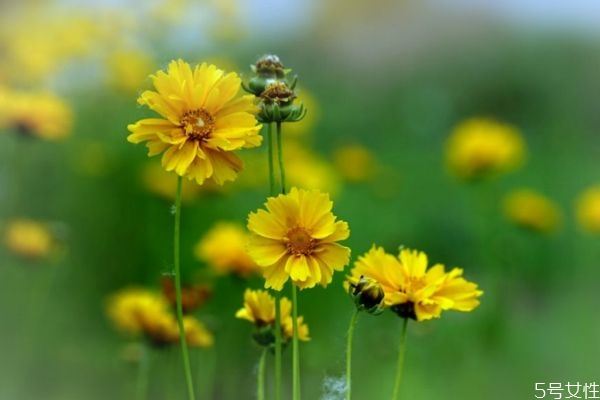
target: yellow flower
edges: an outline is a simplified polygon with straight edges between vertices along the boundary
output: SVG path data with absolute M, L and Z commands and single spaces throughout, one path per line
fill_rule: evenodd
M 118 330 L 130 335 L 142 335 L 154 344 L 160 346 L 175 343 L 179 340 L 179 330 L 176 318 L 171 311 L 167 299 L 158 293 L 142 288 L 132 287 L 123 289 L 110 297 L 107 306 L 107 315 Z M 194 317 L 186 316 L 183 321 L 186 340 L 190 346 L 201 347 L 210 347 L 213 343 L 212 334 L 205 328 L 203 324 Z
M 334 155 L 334 161 L 337 169 L 344 178 L 351 182 L 365 182 L 374 176 L 377 171 L 378 167 L 375 157 L 369 149 L 361 145 L 345 145 L 335 150 Z
M 242 225 L 234 223 L 224 222 L 220 222 L 204 235 L 195 247 L 194 252 L 198 259 L 205 262 L 215 270 L 219 274 L 234 273 L 241 276 L 246 277 L 258 270 L 257 265 L 248 254 L 246 248 L 249 236 L 247 232 Z
M 49 92 L 36 92 L 18 91 L 0 87 L 0 129 L 14 129 L 23 134 L 35 136 L 48 140 L 59 140 L 69 135 L 71 131 L 73 115 L 70 107 L 60 98 Z
M 595 185 L 584 191 L 578 198 L 576 206 L 577 219 L 581 227 L 587 231 L 593 233 L 600 233 L 600 185 Z
M 18 255 L 32 259 L 39 259 L 48 256 L 54 248 L 54 239 L 48 228 L 44 224 L 28 219 L 18 219 L 10 222 L 6 228 L 4 238 L 5 246 Z
M 167 172 L 158 165 L 154 163 L 148 163 L 142 170 L 142 181 L 145 188 L 150 192 L 168 201 L 174 201 L 176 192 L 177 182 L 176 176 L 173 173 Z M 182 202 L 189 202 L 197 198 L 200 192 L 200 188 L 191 182 L 184 181 L 186 182 L 182 182 Z
M 154 62 L 148 54 L 139 50 L 130 49 L 128 50 L 118 50 L 109 55 L 108 59 L 106 60 L 109 83 L 117 89 L 128 93 L 137 91 L 144 83 L 146 79 L 154 68 Z
M 249 215 L 248 228 L 252 233 L 248 250 L 250 255 L 263 270 L 265 280 L 265 287 L 281 290 L 288 279 L 302 289 L 314 287 L 317 283 L 326 287 L 331 281 L 334 270 L 341 271 L 349 261 L 350 249 L 335 242 L 349 238 L 350 231 L 347 222 L 337 220 L 331 211 L 333 204 L 328 195 L 320 192 L 292 188 L 289 194 L 269 198 L 265 204 L 267 210 L 261 209 Z
M 159 71 L 151 77 L 156 90 L 143 92 L 137 102 L 147 106 L 164 118 L 144 119 L 127 127 L 132 132 L 127 139 L 133 143 L 147 142 L 150 156 L 163 153 L 162 164 L 167 171 L 174 171 L 179 175 L 194 179 L 199 185 L 210 179 L 218 184 L 235 179 L 242 166 L 241 160 L 232 152 L 239 149 L 259 146 L 262 140 L 255 116 L 256 108 L 253 95 L 237 96 L 242 81 L 235 72 L 227 74 L 213 65 L 202 64 L 193 69 L 182 60 L 170 62 L 167 72 Z
M 415 319 L 421 321 L 440 317 L 442 311 L 453 310 L 466 312 L 471 311 L 479 305 L 479 297 L 483 294 L 474 283 L 469 282 L 462 278 L 463 269 L 455 268 L 446 273 L 444 265 L 437 264 L 429 268 L 426 253 L 405 249 L 400 251 L 399 258 L 387 253 L 380 247 L 373 246 L 371 250 L 357 260 L 349 278 L 349 282 L 358 282 L 362 276 L 378 281 L 385 292 L 384 303 L 402 317 Z
M 244 296 L 244 306 L 236 312 L 236 318 L 244 319 L 252 323 L 258 328 L 269 327 L 273 328 L 275 324 L 275 300 L 267 291 L 246 289 Z M 282 323 L 281 325 L 284 339 L 288 340 L 292 338 L 293 334 L 293 320 L 291 315 L 292 305 L 288 298 L 282 297 L 280 302 L 281 318 Z M 305 324 L 302 316 L 298 316 L 298 336 L 299 340 L 306 341 L 310 340 L 308 326 Z
M 446 144 L 446 158 L 449 167 L 458 177 L 469 180 L 479 179 L 498 173 L 509 172 L 522 164 L 525 154 L 525 144 L 522 137 L 516 128 L 490 119 L 478 118 L 473 118 L 465 121 L 456 126 Z
M 507 218 L 516 225 L 537 232 L 548 233 L 556 230 L 560 223 L 561 219 L 561 214 L 556 204 L 546 197 L 532 190 L 526 189 L 512 191 L 504 200 L 504 211 Z
M 186 316 L 183 320 L 184 326 L 184 330 L 187 342 L 190 346 L 195 347 L 203 347 L 201 348 L 211 347 L 214 343 L 214 338 L 212 334 L 197 318 L 190 316 Z

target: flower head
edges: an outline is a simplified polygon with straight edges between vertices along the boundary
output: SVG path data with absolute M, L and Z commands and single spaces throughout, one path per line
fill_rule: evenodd
M 261 209 L 250 214 L 248 220 L 248 228 L 252 233 L 248 247 L 249 254 L 262 269 L 266 280 L 265 287 L 281 290 L 288 279 L 301 288 L 311 288 L 318 284 L 326 286 L 331 282 L 333 272 L 342 270 L 349 261 L 350 249 L 336 242 L 349 238 L 350 231 L 346 222 L 337 220 L 332 211 L 333 204 L 328 195 L 320 192 L 292 188 L 289 194 L 269 198 L 265 204 L 267 210 Z
M 525 155 L 525 144 L 518 130 L 512 126 L 500 123 L 493 120 L 480 118 L 472 118 L 461 123 L 454 129 L 446 145 L 446 155 L 448 166 L 459 177 L 468 180 L 474 180 L 484 178 L 490 175 L 511 171 L 521 164 Z
M 600 185 L 596 185 L 585 190 L 578 198 L 576 206 L 576 214 L 579 225 L 585 230 L 592 233 L 600 233 Z
M 23 257 L 31 259 L 39 259 L 49 255 L 53 249 L 54 245 L 54 238 L 47 226 L 34 220 L 24 219 L 19 219 L 10 222 L 6 228 L 4 234 L 4 242 L 7 248 L 16 254 Z
M 71 133 L 73 115 L 70 107 L 64 100 L 49 92 L 38 92 L 20 91 L 0 88 L 0 129 L 11 128 L 26 136 L 32 136 L 51 141 L 63 139 Z
M 162 165 L 168 171 L 174 171 L 180 176 L 185 176 L 202 185 L 207 179 L 220 184 L 235 179 L 242 166 L 241 160 L 232 152 L 239 149 L 259 146 L 263 138 L 259 134 L 260 127 L 254 115 L 257 111 L 252 94 L 238 97 L 241 81 L 236 73 L 227 74 L 213 65 L 201 64 L 193 69 L 181 59 L 170 63 L 167 71 L 159 71 L 151 77 L 156 91 L 151 90 L 143 92 L 137 101 L 160 114 L 162 118 L 144 119 L 127 127 L 132 132 L 127 139 L 133 143 L 147 142 L 150 157 L 162 153 Z
M 254 324 L 257 330 L 254 337 L 257 342 L 262 345 L 269 345 L 273 344 L 274 337 L 275 317 L 275 300 L 267 291 L 247 289 L 244 294 L 244 306 L 236 312 L 236 318 L 244 319 Z M 293 320 L 291 315 L 292 305 L 289 299 L 282 297 L 280 302 L 281 318 L 281 327 L 284 340 L 288 340 L 292 338 L 293 334 Z M 298 338 L 303 341 L 310 340 L 308 327 L 304 322 L 303 317 L 299 316 L 297 321 L 298 325 Z
M 258 270 L 257 265 L 248 254 L 246 247 L 248 241 L 249 235 L 242 225 L 228 222 L 219 222 L 205 234 L 196 245 L 194 251 L 197 258 L 205 262 L 219 274 L 234 273 L 240 276 L 246 277 Z
M 134 287 L 121 290 L 110 297 L 107 306 L 107 316 L 119 330 L 129 335 L 136 336 L 141 335 L 153 344 L 160 347 L 174 343 L 179 340 L 179 328 L 175 317 L 169 307 L 167 299 L 153 291 L 141 288 Z M 187 342 L 190 346 L 205 347 L 212 345 L 213 341 L 212 336 L 200 322 L 193 317 L 188 316 L 184 317 L 184 330 Z
M 556 204 L 548 198 L 532 190 L 526 189 L 520 189 L 508 194 L 504 200 L 504 211 L 507 218 L 517 226 L 536 232 L 547 233 L 556 230 L 560 223 L 561 219 L 561 214 Z
M 444 310 L 471 311 L 479 305 L 479 297 L 483 294 L 474 283 L 469 282 L 462 278 L 462 269 L 454 268 L 447 273 L 443 265 L 437 264 L 429 268 L 426 254 L 415 250 L 402 249 L 398 257 L 388 254 L 380 247 L 373 246 L 371 250 L 357 260 L 351 272 L 350 280 L 365 277 L 375 280 L 381 285 L 385 294 L 384 303 L 403 318 L 410 318 L 421 321 L 439 317 Z

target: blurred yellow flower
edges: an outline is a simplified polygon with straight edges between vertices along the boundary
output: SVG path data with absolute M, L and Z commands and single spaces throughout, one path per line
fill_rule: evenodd
M 193 347 L 197 347 L 204 348 L 211 347 L 214 343 L 214 338 L 212 334 L 205 326 L 205 325 L 196 318 L 191 316 L 185 316 L 183 320 L 185 336 L 188 344 Z
M 116 89 L 127 93 L 136 92 L 142 87 L 148 76 L 154 69 L 155 63 L 148 53 L 138 50 L 128 49 L 130 50 L 118 50 L 109 55 L 106 61 L 107 71 L 107 75 L 109 79 L 109 84 Z
M 525 143 L 519 131 L 514 127 L 490 119 L 478 118 L 473 118 L 464 121 L 455 127 L 446 144 L 446 159 L 449 167 L 458 177 L 468 180 L 477 180 L 495 174 L 509 172 L 522 164 L 525 156 Z
M 135 287 L 131 287 L 120 290 L 109 298 L 106 311 L 109 318 L 116 328 L 125 333 L 133 336 L 142 335 L 155 345 L 161 346 L 179 342 L 179 331 L 177 322 L 169 307 L 168 301 L 160 294 L 150 290 Z M 184 329 L 186 340 L 190 346 L 203 347 L 211 346 L 213 342 L 212 335 L 206 329 L 202 323 L 193 317 L 187 316 L 184 319 Z
M 262 140 L 254 113 L 257 109 L 252 95 L 238 96 L 241 80 L 235 72 L 227 74 L 213 65 L 202 64 L 193 69 L 182 60 L 170 62 L 167 72 L 159 71 L 151 77 L 157 91 L 144 91 L 137 101 L 149 107 L 164 118 L 144 119 L 128 126 L 131 133 L 127 140 L 133 143 L 147 142 L 150 156 L 163 153 L 162 164 L 167 171 L 174 171 L 179 175 L 194 179 L 199 185 L 209 179 L 219 184 L 235 179 L 242 166 L 241 160 L 232 152 L 239 149 L 259 146 Z
M 249 321 L 259 328 L 267 327 L 274 328 L 275 322 L 275 300 L 267 291 L 246 289 L 244 296 L 244 306 L 236 312 L 236 318 L 243 319 Z M 280 302 L 281 318 L 282 323 L 281 325 L 284 338 L 289 341 L 293 336 L 293 320 L 291 315 L 292 305 L 288 298 L 282 297 Z M 298 316 L 298 339 L 305 341 L 310 340 L 308 326 L 305 324 L 302 316 Z
M 4 242 L 7 248 L 16 254 L 20 256 L 32 259 L 38 259 L 46 257 L 50 254 L 54 246 L 54 241 L 53 236 L 48 228 L 42 223 L 27 219 L 17 219 L 9 222 L 5 229 L 4 238 Z
M 174 201 L 177 184 L 177 179 L 175 174 L 166 171 L 158 165 L 154 163 L 148 163 L 143 168 L 141 172 L 143 185 L 150 193 L 169 201 Z M 189 202 L 197 198 L 200 192 L 200 187 L 190 182 L 184 181 L 182 184 L 182 202 Z
M 331 211 L 333 206 L 328 194 L 315 191 L 292 188 L 289 194 L 268 198 L 265 204 L 267 210 L 260 209 L 248 216 L 248 228 L 252 233 L 248 248 L 249 254 L 262 269 L 266 287 L 281 290 L 288 279 L 302 289 L 314 287 L 317 283 L 325 287 L 331 282 L 333 272 L 342 270 L 349 261 L 350 249 L 337 243 L 349 237 L 350 232 L 347 222 L 337 220 Z
M 425 253 L 413 250 L 402 249 L 398 257 L 386 253 L 383 248 L 374 246 L 356 261 L 348 279 L 351 284 L 357 284 L 363 276 L 379 282 L 385 293 L 384 304 L 402 317 L 422 321 L 440 317 L 442 312 L 446 310 L 453 310 L 466 312 L 471 311 L 479 305 L 479 298 L 483 293 L 474 283 L 466 281 L 462 276 L 463 270 L 455 267 L 447 273 L 443 265 L 437 264 L 428 269 L 428 259 Z
M 579 197 L 577 201 L 576 208 L 577 219 L 580 226 L 585 230 L 592 233 L 600 233 L 600 185 L 595 185 L 585 190 Z
M 300 88 L 296 90 L 297 97 L 296 98 L 296 102 L 303 105 L 308 110 L 305 117 L 301 120 L 296 122 L 286 124 L 284 133 L 286 137 L 295 137 L 306 136 L 312 132 L 320 116 L 319 113 L 320 112 L 318 102 L 312 94 L 304 88 Z
M 258 267 L 248 254 L 246 248 L 249 236 L 243 225 L 229 222 L 219 222 L 205 234 L 195 246 L 194 253 L 198 259 L 205 262 L 219 274 L 233 273 L 243 277 L 246 277 L 253 273 L 258 271 Z
M 333 166 L 318 155 L 295 141 L 287 141 L 285 145 L 284 154 L 286 169 L 286 178 L 290 185 L 310 190 L 315 189 L 322 190 L 326 190 L 333 196 L 339 192 L 341 185 L 340 179 Z M 286 125 L 286 131 L 288 126 L 295 124 L 293 122 Z
M 537 232 L 548 233 L 556 230 L 561 222 L 561 214 L 557 205 L 548 198 L 537 192 L 529 189 L 518 189 L 508 194 L 505 198 L 503 204 L 505 214 L 508 219 L 517 226 Z
M 372 152 L 364 146 L 356 144 L 338 147 L 334 152 L 334 162 L 337 169 L 343 178 L 351 182 L 364 182 L 372 178 L 377 171 L 378 167 L 376 159 Z
M 0 129 L 13 129 L 25 135 L 36 136 L 48 140 L 59 140 L 69 135 L 71 131 L 73 117 L 71 109 L 62 99 L 49 92 L 33 92 L 12 90 L 7 88 L 0 88 Z

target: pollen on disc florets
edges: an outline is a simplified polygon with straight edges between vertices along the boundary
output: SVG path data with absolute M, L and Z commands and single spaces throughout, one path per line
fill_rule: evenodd
M 297 227 L 292 229 L 287 233 L 286 238 L 286 246 L 289 252 L 295 255 L 307 255 L 311 254 L 314 250 L 316 245 L 316 241 L 303 227 Z
M 186 135 L 193 140 L 203 140 L 207 139 L 214 129 L 214 119 L 210 113 L 203 109 L 196 109 L 184 113 L 180 119 L 180 125 Z

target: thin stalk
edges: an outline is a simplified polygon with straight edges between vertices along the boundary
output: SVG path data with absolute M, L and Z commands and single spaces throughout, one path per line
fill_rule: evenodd
M 286 193 L 286 186 L 285 171 L 283 158 L 282 131 L 281 126 L 281 122 L 277 122 L 276 125 L 277 142 L 278 148 L 278 156 L 280 175 L 281 191 L 282 195 Z
M 175 206 L 174 243 L 174 277 L 176 293 L 176 309 L 177 319 L 184 371 L 185 375 L 189 400 L 194 400 L 195 398 L 189 355 L 186 341 L 183 320 L 182 297 L 181 282 L 180 259 L 180 233 L 182 177 L 178 176 Z
M 149 349 L 147 343 L 141 343 L 141 351 L 139 363 L 138 368 L 138 373 L 136 385 L 136 400 L 146 400 L 147 398 L 148 381 L 149 377 L 150 359 Z
M 268 153 L 269 178 L 270 186 L 270 193 L 273 197 L 277 193 L 275 177 L 274 164 L 274 152 L 273 139 L 272 124 L 268 122 L 267 127 Z
M 298 334 L 298 313 L 297 294 L 297 290 L 296 285 L 292 284 L 292 292 L 293 334 L 293 378 L 293 400 L 300 400 L 300 382 L 299 359 Z
M 257 378 L 257 400 L 265 400 L 265 363 L 267 351 L 267 348 L 263 348 L 259 361 L 258 367 Z
M 394 388 L 392 398 L 392 400 L 398 400 L 403 371 L 404 360 L 406 345 L 407 332 L 408 318 L 404 318 L 400 340 L 398 355 L 397 366 Z
M 353 335 L 356 324 L 358 319 L 359 311 L 357 307 L 355 307 L 351 318 L 350 323 L 347 334 L 346 360 L 346 400 L 351 400 L 351 381 L 352 359 L 352 353 Z
M 274 356 L 275 364 L 275 400 L 281 400 L 282 386 L 282 346 L 281 323 L 281 318 L 280 295 L 277 291 L 275 294 L 275 358 Z M 275 147 L 273 141 L 274 139 L 272 129 L 272 123 L 267 123 L 268 155 L 270 191 L 271 196 L 275 196 L 277 193 L 275 173 L 275 166 L 274 151 Z

